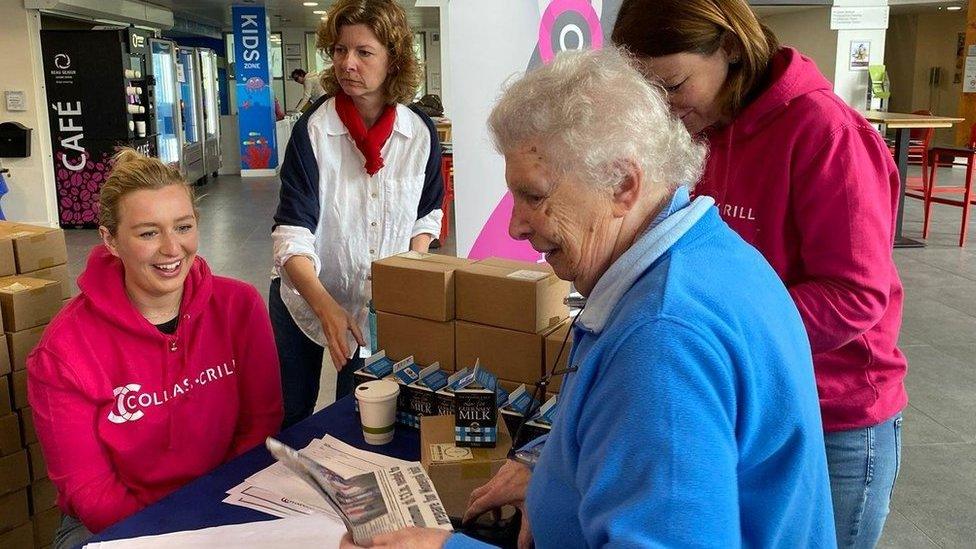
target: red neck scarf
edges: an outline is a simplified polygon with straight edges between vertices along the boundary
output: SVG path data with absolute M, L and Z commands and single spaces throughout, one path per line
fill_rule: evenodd
M 396 105 L 385 105 L 384 109 L 379 118 L 371 128 L 367 129 L 352 99 L 346 94 L 340 90 L 335 97 L 336 110 L 340 119 L 349 132 L 357 147 L 365 158 L 365 170 L 371 176 L 378 172 L 384 165 L 381 150 L 384 145 L 392 134 L 396 112 Z

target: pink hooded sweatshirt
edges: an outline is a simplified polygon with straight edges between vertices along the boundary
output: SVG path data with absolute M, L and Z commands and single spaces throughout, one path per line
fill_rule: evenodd
M 125 292 L 122 263 L 101 245 L 93 249 L 79 283 L 82 292 L 52 321 L 39 344 L 28 358 L 28 394 L 50 478 L 58 489 L 58 505 L 64 513 L 78 518 L 95 533 L 136 512 L 261 442 L 279 429 L 283 414 L 278 361 L 268 313 L 257 291 L 245 283 L 213 275 L 203 258 L 197 256 L 186 280 L 177 329 L 173 335 L 164 334 L 146 320 L 131 303 Z
M 721 214 L 735 231 L 762 253 L 786 284 L 802 316 L 811 343 L 824 428 L 829 432 L 877 425 L 899 412 L 908 404 L 904 383 L 908 362 L 897 346 L 902 314 L 903 290 L 892 256 L 895 214 L 899 195 L 899 176 L 891 154 L 876 129 L 837 96 L 812 61 L 791 48 L 783 48 L 773 57 L 767 89 L 743 109 L 731 124 L 706 132 L 711 151 L 704 176 L 695 193 L 714 197 Z

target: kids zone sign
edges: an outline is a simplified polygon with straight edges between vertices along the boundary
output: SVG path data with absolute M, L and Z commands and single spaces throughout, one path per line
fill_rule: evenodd
M 266 11 L 263 6 L 232 6 L 232 15 L 235 49 L 236 99 L 239 122 L 239 134 L 242 175 L 248 175 L 247 170 L 252 170 L 252 175 L 274 175 L 253 170 L 274 170 L 277 166 L 277 160 L 273 90 L 270 85 L 270 59 Z
M 507 191 L 504 176 L 504 160 L 492 149 L 485 122 L 505 82 L 535 67 L 548 63 L 561 51 L 601 48 L 609 43 L 612 30 L 622 0 L 493 0 L 489 2 L 452 2 L 449 7 L 450 59 L 450 74 L 455 165 L 460 167 L 455 185 L 458 255 L 478 259 L 490 256 L 500 256 L 521 260 L 541 262 L 544 258 L 526 242 L 513 240 L 507 232 L 514 200 Z

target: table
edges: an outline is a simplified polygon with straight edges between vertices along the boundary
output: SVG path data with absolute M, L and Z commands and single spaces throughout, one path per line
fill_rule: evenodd
M 223 503 L 227 490 L 239 484 L 252 474 L 270 465 L 275 461 L 262 444 L 188 484 L 165 498 L 105 530 L 89 542 L 114 540 L 225 525 L 276 519 L 276 517 L 250 509 Z M 303 448 L 312 440 L 329 434 L 355 447 L 384 454 L 404 460 L 420 461 L 419 431 L 397 425 L 393 442 L 383 446 L 371 446 L 365 443 L 354 407 L 354 397 L 350 395 L 279 434 L 276 438 L 296 448 Z
M 908 166 L 908 149 L 911 129 L 948 128 L 966 119 L 961 118 L 876 111 L 870 110 L 861 112 L 867 121 L 876 124 L 884 124 L 891 129 L 896 129 L 895 157 L 900 179 L 900 191 L 898 201 L 894 248 L 918 248 L 925 247 L 924 243 L 902 236 L 902 229 Z

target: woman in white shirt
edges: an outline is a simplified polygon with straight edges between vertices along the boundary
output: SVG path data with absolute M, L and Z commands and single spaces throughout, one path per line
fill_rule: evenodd
M 273 231 L 275 275 L 271 285 L 269 306 L 280 358 L 285 412 L 283 428 L 309 416 L 317 398 L 324 348 L 338 370 L 337 399 L 352 391 L 352 372 L 360 363 L 358 347 L 367 345 L 368 302 L 371 295 L 370 266 L 373 260 L 409 250 L 425 252 L 441 227 L 443 186 L 440 170 L 441 152 L 435 128 L 428 117 L 403 105 L 414 97 L 422 72 L 413 54 L 412 35 L 403 9 L 392 0 L 341 0 L 333 5 L 318 31 L 317 47 L 332 57 L 333 69 L 321 82 L 330 98 L 317 101 L 295 125 L 281 170 L 281 193 Z

